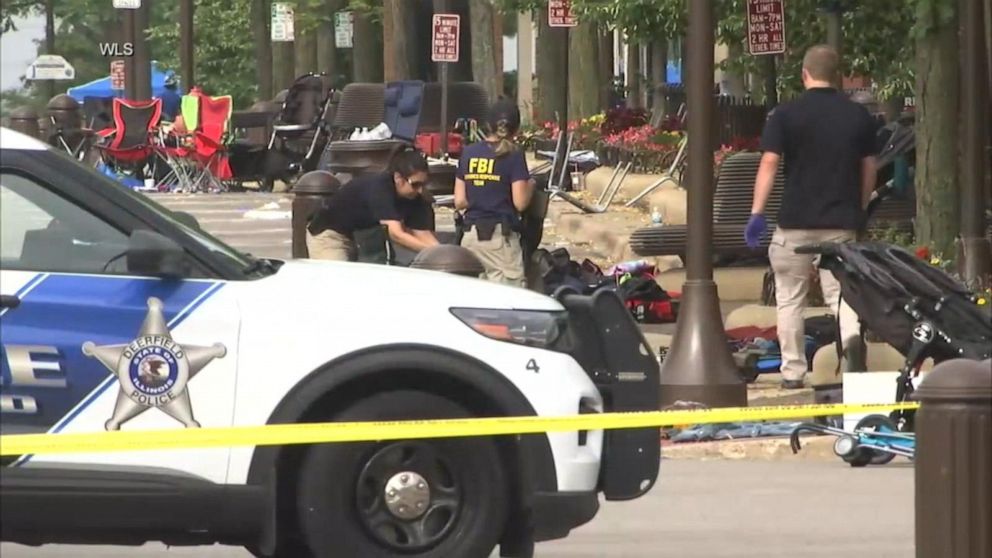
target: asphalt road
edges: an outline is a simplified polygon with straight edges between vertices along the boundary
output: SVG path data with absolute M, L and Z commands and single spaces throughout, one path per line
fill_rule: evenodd
M 607 502 L 593 521 L 577 529 L 566 539 L 538 544 L 536 558 L 835 558 L 839 556 L 870 556 L 874 558 L 904 558 L 915 555 L 913 468 L 901 457 L 887 466 L 853 469 L 839 460 L 779 462 L 737 461 L 664 461 L 658 485 L 644 497 L 630 502 Z M 5 558 L 251 558 L 250 554 L 239 548 L 221 546 L 168 549 L 160 545 L 147 545 L 141 548 L 54 546 L 37 549 L 2 543 L 0 553 Z

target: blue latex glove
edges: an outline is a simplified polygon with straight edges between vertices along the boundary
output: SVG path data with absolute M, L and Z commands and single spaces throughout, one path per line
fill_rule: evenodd
M 767 227 L 767 223 L 763 214 L 752 214 L 750 217 L 745 230 L 745 239 L 748 246 L 753 249 L 758 247 L 761 237 L 766 233 Z

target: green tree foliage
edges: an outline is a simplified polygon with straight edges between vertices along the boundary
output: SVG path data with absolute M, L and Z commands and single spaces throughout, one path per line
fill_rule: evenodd
M 850 3 L 842 19 L 845 69 L 848 74 L 868 75 L 879 85 L 881 98 L 909 94 L 913 83 L 913 45 L 911 34 L 915 21 L 934 21 L 945 17 L 954 0 L 872 0 Z M 590 19 L 616 29 L 640 41 L 684 38 L 687 26 L 687 0 L 573 0 L 573 8 L 582 20 Z M 780 90 L 788 94 L 801 90 L 800 71 L 802 56 L 808 47 L 826 41 L 826 29 L 822 10 L 825 0 L 786 0 L 785 5 L 788 52 L 779 59 Z M 743 55 L 723 61 L 722 69 L 758 73 L 760 58 L 747 54 L 746 0 L 716 0 L 717 40 L 723 43 L 744 45 Z M 526 9 L 547 9 L 547 0 L 500 0 L 501 8 L 506 11 Z
M 249 7 L 251 0 L 197 0 L 194 25 L 196 80 L 209 94 L 232 94 L 236 107 L 246 107 L 254 101 L 257 89 Z M 100 54 L 99 42 L 123 41 L 121 10 L 115 10 L 108 0 L 54 0 L 54 12 L 57 20 L 56 50 L 76 68 L 76 80 L 58 82 L 59 91 L 107 76 L 111 59 Z M 159 68 L 180 71 L 178 5 L 175 0 L 159 0 L 151 3 L 152 9 L 147 36 L 152 59 L 157 61 Z M 15 1 L 0 3 L 0 30 L 14 30 L 14 17 L 44 15 L 44 1 Z M 301 19 L 300 24 L 305 28 L 315 27 L 324 16 L 333 17 L 314 8 L 320 0 L 299 0 Z M 10 92 L 4 93 L 4 109 L 8 110 L 42 94 L 38 89 L 26 83 L 28 97 Z M 44 40 L 39 42 L 39 52 L 43 52 Z
M 842 18 L 844 71 L 849 75 L 857 74 L 869 76 L 879 85 L 881 98 L 907 94 L 911 90 L 913 77 L 912 59 L 913 45 L 909 38 L 914 21 L 914 5 L 906 0 L 872 0 L 851 5 Z M 787 52 L 779 58 L 779 88 L 787 95 L 801 90 L 801 63 L 804 52 L 809 47 L 826 41 L 826 28 L 822 10 L 823 0 L 787 0 L 785 4 Z M 724 69 L 758 72 L 758 58 L 747 54 L 746 0 L 717 0 L 718 39 L 727 44 L 735 43 L 744 45 L 744 56 L 725 61 Z
M 254 102 L 258 89 L 256 79 L 253 40 L 250 16 L 250 0 L 197 0 L 194 15 L 194 40 L 195 82 L 209 95 L 232 95 L 235 108 L 245 108 Z M 149 32 L 153 54 L 157 55 L 160 68 L 180 72 L 179 29 L 179 2 L 156 2 L 165 8 L 166 12 L 157 25 L 152 26 Z
M 76 69 L 75 80 L 57 81 L 57 92 L 63 92 L 67 89 L 109 75 L 110 59 L 103 56 L 100 51 L 100 42 L 123 41 L 119 15 L 110 2 L 98 0 L 54 0 L 53 5 L 56 22 L 56 53 L 64 57 Z M 0 18 L 4 23 L 3 30 L 14 30 L 13 18 L 18 17 L 29 17 L 44 16 L 45 3 L 40 1 L 3 2 Z M 43 107 L 48 99 L 43 99 L 44 87 L 36 87 L 42 83 L 24 82 L 24 90 L 18 94 L 5 91 L 5 105 L 9 108 L 28 99 L 35 99 L 25 104 Z M 44 38 L 36 41 L 38 53 L 44 53 Z M 161 19 L 163 11 L 157 6 L 151 17 Z
M 578 17 L 584 21 L 591 20 L 619 30 L 637 41 L 646 42 L 658 39 L 671 39 L 683 36 L 686 28 L 688 7 L 685 0 L 573 0 L 573 7 Z

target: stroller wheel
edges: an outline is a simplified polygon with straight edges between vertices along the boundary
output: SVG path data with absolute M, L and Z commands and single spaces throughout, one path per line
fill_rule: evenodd
M 848 435 L 844 435 L 837 438 L 834 444 L 834 452 L 853 467 L 862 467 L 868 465 L 872 459 L 872 453 L 860 445 L 856 437 Z
M 876 432 L 881 431 L 898 432 L 899 430 L 895 422 L 885 415 L 874 414 L 863 418 L 855 425 L 855 431 L 861 431 Z M 871 454 L 871 464 L 876 465 L 883 465 L 889 463 L 895 458 L 895 454 L 877 450 L 867 450 L 867 453 Z

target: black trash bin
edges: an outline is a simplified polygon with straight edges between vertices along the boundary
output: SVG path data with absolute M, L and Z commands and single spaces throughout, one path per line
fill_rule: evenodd
M 330 172 L 317 170 L 304 174 L 293 187 L 294 199 L 292 206 L 292 258 L 308 258 L 309 254 L 306 243 L 307 227 L 309 221 L 314 212 L 320 208 L 327 199 L 335 194 L 341 186 L 341 182 Z

